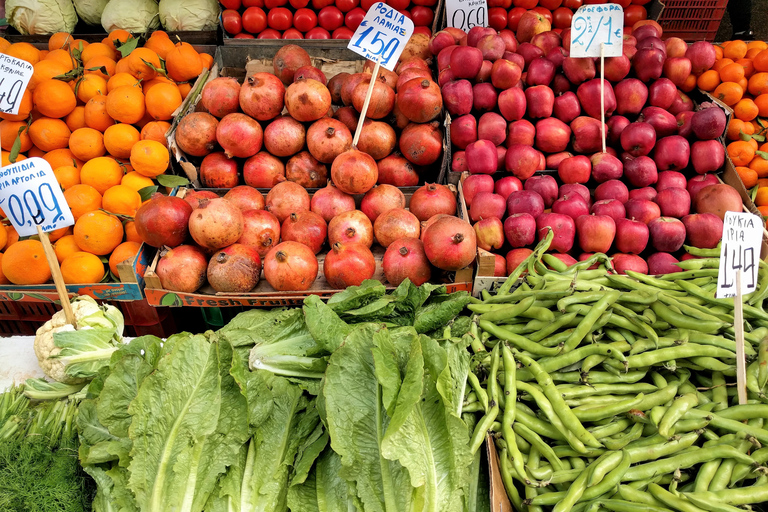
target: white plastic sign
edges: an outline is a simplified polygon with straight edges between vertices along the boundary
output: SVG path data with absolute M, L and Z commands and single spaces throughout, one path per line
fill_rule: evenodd
M 488 9 L 486 0 L 446 0 L 446 10 L 447 26 L 457 28 L 467 32 L 472 28 L 476 26 L 487 27 L 487 15 Z
M 371 6 L 348 44 L 349 49 L 369 60 L 376 62 L 390 71 L 394 71 L 399 58 L 403 51 L 414 30 L 413 21 L 391 7 L 381 2 L 377 2 Z
M 42 158 L 34 157 L 0 168 L 0 205 L 18 233 L 22 237 L 37 234 L 38 224 L 46 232 L 73 225 L 75 221 L 49 163 Z
M 621 56 L 623 51 L 623 30 L 624 14 L 621 4 L 587 4 L 579 8 L 572 18 L 570 56 L 575 58 L 586 57 L 600 57 L 601 44 L 604 47 L 604 57 L 614 57 Z
M 725 212 L 724 223 L 716 298 L 727 298 L 736 296 L 736 273 L 741 270 L 741 294 L 745 295 L 756 290 L 757 285 L 762 236 L 762 223 L 759 217 L 750 213 Z
M 32 75 L 34 70 L 32 65 L 26 61 L 9 56 L 4 54 L 0 54 L 0 111 L 7 114 L 18 114 L 23 94 Z

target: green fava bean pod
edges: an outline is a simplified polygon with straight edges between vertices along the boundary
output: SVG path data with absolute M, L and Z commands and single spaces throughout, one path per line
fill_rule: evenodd
M 696 394 L 692 393 L 686 393 L 674 401 L 672 405 L 668 408 L 661 420 L 658 427 L 659 434 L 665 437 L 669 437 L 676 422 L 682 418 L 689 409 L 698 405 L 699 400 Z

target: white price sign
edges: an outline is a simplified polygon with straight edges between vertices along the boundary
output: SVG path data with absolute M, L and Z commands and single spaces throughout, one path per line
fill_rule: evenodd
M 487 27 L 487 15 L 488 9 L 486 0 L 446 0 L 446 8 L 447 26 L 457 28 L 467 32 L 472 28 L 476 26 Z
M 762 224 L 760 218 L 750 213 L 725 212 L 716 298 L 727 298 L 736 296 L 736 272 L 741 271 L 741 294 L 745 295 L 756 290 L 762 238 Z
M 21 237 L 37 234 L 37 226 L 40 226 L 45 233 L 74 224 L 74 219 L 49 163 L 42 158 L 34 157 L 0 168 L 0 205 Z
M 0 111 L 7 114 L 18 114 L 23 94 L 32 75 L 34 70 L 32 65 L 25 61 L 4 54 L 0 54 Z
M 390 71 L 394 71 L 399 58 L 403 51 L 414 30 L 413 21 L 391 7 L 381 2 L 377 2 L 371 6 L 348 44 L 349 49 L 369 60 L 376 62 Z
M 602 44 L 605 57 L 614 57 L 621 56 L 623 51 L 623 28 L 624 16 L 622 6 L 617 4 L 591 4 L 580 7 L 572 18 L 570 56 L 575 58 L 588 57 L 599 57 Z

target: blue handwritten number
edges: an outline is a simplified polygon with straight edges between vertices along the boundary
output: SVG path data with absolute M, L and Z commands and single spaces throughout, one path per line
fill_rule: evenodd
M 26 190 L 23 195 L 25 204 L 27 209 L 36 225 L 42 224 L 45 218 L 45 216 L 41 209 L 37 196 L 30 190 Z M 35 209 L 34 213 L 30 203 L 30 198 L 34 201 Z
M 360 48 L 362 42 L 373 29 L 375 27 L 369 27 L 369 28 L 362 32 L 360 36 L 353 46 Z
M 586 51 L 588 51 L 595 39 L 599 31 L 600 30 L 595 30 L 587 46 Z M 598 29 L 603 22 L 604 17 L 602 16 L 601 16 L 597 24 Z
M 610 45 L 612 45 L 611 39 L 613 34 L 612 33 L 612 19 L 609 15 L 608 21 L 603 24 L 608 27 L 608 38 L 605 44 Z
M 15 221 L 17 226 L 21 226 L 24 225 L 26 218 L 23 209 L 20 198 L 14 194 L 9 199 L 9 210 Z M 17 212 L 21 214 L 21 219 L 17 216 Z
M 49 222 L 55 223 L 60 220 L 64 220 L 64 216 L 60 206 L 49 183 L 42 183 L 39 189 L 39 195 L 44 207 L 49 211 L 55 213 L 54 218 Z M 49 205 L 45 195 L 47 195 L 52 204 Z M 47 192 L 43 190 L 47 188 Z
M 587 27 L 587 23 L 584 17 L 576 17 L 573 22 L 573 30 L 579 33 L 578 34 L 577 37 L 573 38 L 571 44 L 585 44 L 580 41 L 581 37 L 586 33 Z
M 386 56 L 381 64 L 387 65 L 393 56 L 400 43 L 400 39 L 393 38 L 388 42 L 386 46 L 382 51 L 382 56 L 386 55 Z M 387 50 L 389 52 L 387 55 Z
M 377 43 L 381 44 L 380 45 L 378 50 L 375 50 L 371 49 L 372 53 L 376 55 L 381 55 L 383 50 L 384 50 L 384 41 L 379 37 L 383 35 L 382 31 L 378 31 L 372 40 L 370 44 L 372 46 Z

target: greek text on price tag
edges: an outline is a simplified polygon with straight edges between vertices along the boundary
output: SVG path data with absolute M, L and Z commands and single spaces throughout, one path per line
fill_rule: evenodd
M 586 57 L 599 57 L 601 44 L 604 46 L 604 57 L 614 57 L 621 56 L 623 51 L 623 28 L 624 16 L 622 6 L 617 4 L 593 4 L 581 6 L 573 16 L 571 27 L 571 37 L 570 56 L 575 58 Z
M 34 157 L 0 168 L 0 205 L 21 237 L 37 234 L 38 224 L 46 232 L 73 225 L 74 219 L 49 163 L 42 158 Z
M 16 115 L 19 111 L 22 97 L 25 90 L 34 70 L 32 65 L 27 62 L 4 54 L 0 54 L 0 110 L 4 113 Z
M 414 22 L 391 7 L 381 2 L 377 2 L 371 6 L 348 44 L 348 49 L 378 64 L 393 72 L 403 51 L 414 30 Z
M 750 213 L 725 212 L 724 223 L 716 297 L 717 298 L 736 297 L 736 272 L 741 270 L 741 295 L 755 291 L 757 284 L 762 236 L 762 224 L 759 217 Z
M 476 26 L 487 27 L 487 15 L 488 9 L 486 0 L 446 0 L 446 6 L 447 26 L 458 28 L 466 32 Z

